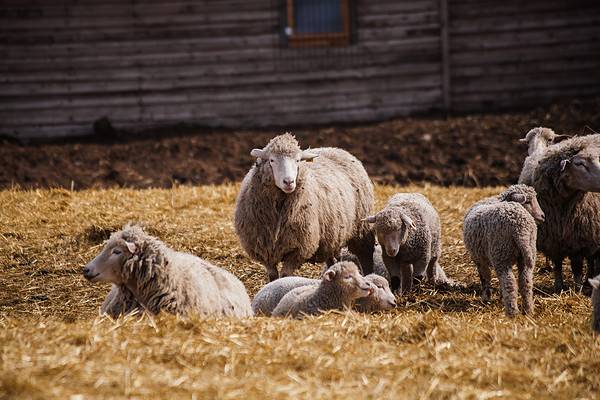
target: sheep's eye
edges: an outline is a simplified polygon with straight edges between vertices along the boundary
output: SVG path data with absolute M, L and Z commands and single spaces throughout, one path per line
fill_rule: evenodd
M 343 278 L 348 280 L 352 279 L 352 276 L 346 276 Z
M 123 252 L 119 249 L 116 248 L 112 250 L 112 253 L 118 255 L 122 253 Z
M 274 159 L 271 159 L 269 160 L 271 164 L 272 163 L 274 162 Z
M 381 289 L 383 289 L 383 286 L 381 285 L 376 286 Z

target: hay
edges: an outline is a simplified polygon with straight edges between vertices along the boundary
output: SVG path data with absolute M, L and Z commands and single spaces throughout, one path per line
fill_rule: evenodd
M 372 316 L 353 313 L 332 313 L 299 321 L 259 318 L 243 320 L 179 320 L 173 316 L 148 317 L 141 314 L 114 321 L 97 316 L 99 305 L 108 291 L 108 285 L 90 285 L 81 277 L 80 268 L 97 253 L 108 234 L 128 221 L 139 221 L 174 248 L 195 253 L 237 274 L 252 295 L 264 284 L 265 276 L 261 266 L 249 260 L 237 244 L 231 220 L 237 185 L 181 187 L 170 190 L 112 190 L 72 192 L 62 190 L 0 191 L 0 344 L 3 353 L 0 368 L 0 398 L 94 398 L 107 397 L 186 398 L 345 398 L 595 398 L 600 388 L 598 380 L 600 340 L 592 336 L 589 328 L 590 302 L 586 297 L 572 293 L 551 296 L 552 276 L 536 275 L 535 301 L 537 309 L 534 317 L 505 318 L 497 295 L 492 305 L 479 302 L 478 279 L 461 242 L 461 223 L 464 210 L 477 199 L 501 191 L 496 188 L 476 189 L 428 187 L 377 187 L 378 208 L 397 190 L 421 191 L 430 198 L 442 216 L 444 245 L 441 262 L 450 276 L 464 281 L 466 289 L 448 292 L 425 286 L 403 301 L 401 308 Z M 299 273 L 317 277 L 320 266 L 304 265 Z

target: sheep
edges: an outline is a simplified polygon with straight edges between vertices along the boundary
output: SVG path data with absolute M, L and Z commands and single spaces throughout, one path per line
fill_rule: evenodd
M 588 280 L 592 288 L 592 294 L 591 298 L 593 310 L 592 317 L 592 329 L 596 332 L 600 332 L 600 274 L 594 278 Z
M 291 316 L 295 318 L 300 318 L 304 315 L 316 315 L 327 310 L 341 310 L 351 308 L 356 299 L 370 295 L 373 290 L 371 286 L 361 275 L 355 263 L 344 261 L 333 265 L 324 273 L 320 282 L 315 285 L 306 285 L 295 288 L 283 296 L 273 311 L 272 316 Z
M 347 245 L 359 258 L 366 273 L 372 272 L 374 235 L 369 226 L 363 219 L 372 211 L 374 203 L 374 192 L 373 185 L 360 161 L 346 151 L 336 148 L 320 148 L 301 150 L 296 139 L 287 133 L 274 138 L 262 149 L 253 149 L 250 154 L 258 160 L 244 178 L 236 201 L 235 220 L 235 229 L 243 248 L 251 258 L 263 264 L 271 282 L 279 278 L 278 263 L 283 262 L 281 276 L 291 276 L 303 262 L 325 262 L 329 265 L 333 264 L 342 247 Z
M 564 257 L 570 257 L 575 284 L 581 286 L 583 279 L 583 258 L 593 259 L 600 248 L 600 217 L 598 213 L 600 204 L 600 168 L 600 134 L 580 137 L 574 137 L 549 147 L 539 161 L 533 173 L 533 185 L 538 195 L 539 202 L 546 215 L 546 222 L 539 226 L 538 233 L 537 248 L 551 259 L 554 266 L 555 290 L 562 291 L 564 287 L 562 268 Z M 589 263 L 588 276 L 593 276 L 594 262 Z
M 313 285 L 318 285 L 321 280 L 294 276 L 290 277 L 284 277 L 267 284 L 257 293 L 252 301 L 252 308 L 255 315 L 261 315 L 270 316 L 273 312 L 280 300 L 290 291 L 298 287 Z M 354 308 L 362 312 L 372 312 L 390 309 L 396 306 L 395 298 L 389 287 L 387 279 L 375 274 L 370 274 L 364 277 L 365 281 L 372 285 L 372 291 L 370 295 L 359 299 Z
M 441 252 L 441 226 L 439 215 L 426 197 L 418 193 L 397 193 L 390 198 L 383 210 L 366 218 L 366 221 L 373 224 L 378 240 L 382 247 L 382 255 L 383 261 L 390 274 L 393 290 L 402 294 L 408 293 L 412 287 L 413 276 L 419 279 L 426 277 L 436 283 L 453 283 L 445 274 L 438 262 Z
M 136 299 L 134 294 L 124 286 L 121 286 L 113 284 L 111 290 L 101 306 L 100 313 L 108 315 L 116 319 L 120 315 L 125 315 L 139 311 L 143 311 L 143 308 Z
M 500 282 L 501 293 L 506 315 L 511 316 L 518 314 L 517 297 L 515 289 L 515 280 L 511 266 L 516 263 L 518 267 L 519 277 L 518 285 L 523 304 L 523 309 L 526 314 L 532 314 L 534 309 L 533 296 L 533 272 L 535 265 L 537 228 L 536 221 L 544 221 L 544 214 L 538 203 L 535 190 L 530 186 L 519 184 L 512 186 L 497 196 L 484 199 L 474 204 L 465 214 L 463 228 L 463 239 L 466 248 L 477 267 L 482 287 L 482 300 L 489 301 L 491 297 L 491 272 L 490 265 L 494 268 Z
M 569 135 L 557 135 L 552 129 L 543 127 L 537 127 L 530 130 L 523 139 L 520 139 L 520 141 L 528 144 L 528 155 L 525 159 L 519 178 L 518 183 L 523 184 L 532 185 L 533 181 L 533 173 L 540 159 L 550 145 L 557 143 L 570 137 Z
M 102 309 L 110 315 L 117 316 L 138 306 L 156 315 L 161 311 L 183 316 L 195 315 L 212 317 L 225 316 L 245 317 L 253 315 L 248 295 L 244 286 L 234 275 L 191 254 L 178 252 L 171 249 L 158 239 L 147 234 L 139 225 L 127 225 L 120 231 L 113 233 L 100 253 L 83 270 L 84 277 L 91 282 L 111 282 L 119 288 L 112 289 L 104 303 Z M 126 299 L 126 304 L 118 304 L 119 299 Z

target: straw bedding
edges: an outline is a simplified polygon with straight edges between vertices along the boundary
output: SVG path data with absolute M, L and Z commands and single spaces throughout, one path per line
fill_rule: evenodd
M 108 189 L 73 192 L 58 189 L 31 191 L 7 190 L 0 193 L 0 399 L 17 398 L 242 398 L 376 398 L 594 398 L 600 389 L 600 340 L 590 333 L 590 299 L 571 292 L 551 296 L 552 276 L 536 274 L 534 294 L 537 313 L 532 317 L 505 318 L 497 292 L 491 305 L 480 302 L 478 278 L 460 239 L 463 212 L 476 200 L 499 192 L 501 188 L 469 189 L 462 188 L 377 186 L 378 208 L 394 191 L 421 191 L 430 198 L 442 218 L 443 252 L 441 263 L 448 275 L 465 283 L 466 289 L 442 291 L 426 285 L 401 301 L 398 309 L 380 314 L 330 313 L 300 321 L 264 318 L 237 320 L 181 320 L 171 316 L 131 316 L 114 321 L 97 315 L 99 307 L 110 287 L 90 284 L 81 277 L 81 267 L 97 253 L 110 233 L 129 221 L 139 221 L 173 248 L 197 254 L 237 274 L 253 296 L 266 280 L 262 267 L 250 261 L 239 247 L 231 224 L 237 184 L 153 190 Z M 300 275 L 318 277 L 320 266 L 303 265 Z

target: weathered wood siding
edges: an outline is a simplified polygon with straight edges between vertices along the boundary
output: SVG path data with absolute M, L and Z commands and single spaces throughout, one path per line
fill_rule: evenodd
M 561 97 L 600 94 L 600 0 L 538 0 L 532 1 L 510 0 L 449 0 L 450 86 L 451 106 L 453 110 L 468 111 L 495 108 L 530 106 Z
M 441 106 L 438 0 L 394 1 L 356 1 L 356 45 L 334 49 L 291 49 L 281 47 L 279 0 L 128 1 L 106 0 L 64 1 L 6 0 L 0 3 L 0 133 L 26 137 L 74 135 L 91 133 L 94 120 L 106 116 L 118 127 L 139 128 L 185 122 L 213 126 L 254 126 L 299 124 L 382 119 Z

